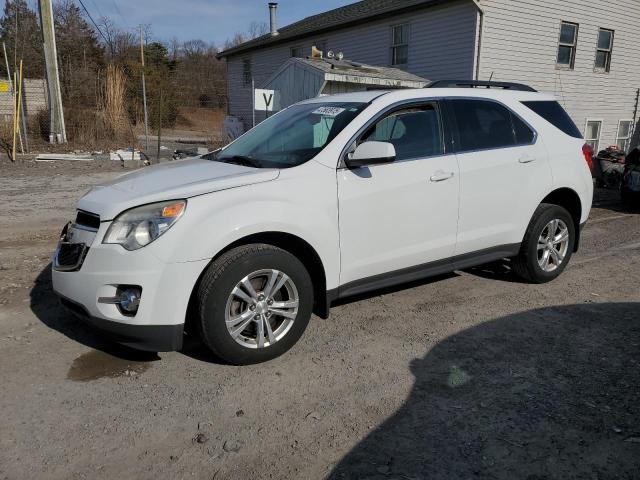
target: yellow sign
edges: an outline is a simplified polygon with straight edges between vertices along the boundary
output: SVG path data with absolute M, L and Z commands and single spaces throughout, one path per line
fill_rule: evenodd
M 8 82 L 4 81 L 0 81 L 0 92 L 9 92 L 10 90 L 10 85 Z

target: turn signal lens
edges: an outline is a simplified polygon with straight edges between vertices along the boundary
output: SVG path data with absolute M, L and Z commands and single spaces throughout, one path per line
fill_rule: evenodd
M 164 207 L 162 211 L 162 216 L 168 218 L 174 218 L 180 216 L 184 210 L 185 206 L 185 202 L 181 201 Z

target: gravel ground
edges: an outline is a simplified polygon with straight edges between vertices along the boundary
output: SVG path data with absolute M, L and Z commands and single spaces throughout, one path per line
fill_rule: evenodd
M 0 478 L 116 478 L 291 479 L 295 478 L 420 479 L 479 478 L 640 479 L 640 214 L 625 211 L 610 192 L 599 192 L 579 253 L 558 281 L 540 286 L 521 284 L 499 263 L 354 299 L 334 307 L 329 320 L 313 319 L 301 342 L 283 357 L 259 366 L 236 367 L 220 364 L 198 344 L 192 341 L 182 353 L 143 354 L 108 343 L 60 308 L 50 289 L 49 261 L 62 225 L 73 216 L 75 200 L 91 185 L 115 176 L 121 169 L 109 165 L 29 164 L 21 166 L 0 165 L 0 414 Z

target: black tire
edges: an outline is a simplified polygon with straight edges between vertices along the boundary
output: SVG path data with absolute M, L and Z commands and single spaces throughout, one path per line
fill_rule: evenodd
M 312 313 L 313 301 L 313 285 L 308 272 L 300 260 L 285 250 L 266 244 L 251 244 L 232 249 L 213 262 L 207 269 L 198 288 L 197 295 L 197 305 L 199 329 L 202 340 L 218 357 L 232 364 L 243 365 L 264 362 L 279 356 L 289 350 L 300 339 L 308 324 Z M 234 287 L 246 276 L 263 269 L 274 269 L 285 273 L 294 283 L 298 293 L 298 310 L 291 327 L 282 338 L 273 344 L 260 348 L 249 348 L 235 341 L 227 329 L 225 318 L 225 311 L 227 307 L 227 301 Z
M 534 213 L 527 229 L 518 255 L 512 259 L 512 267 L 516 275 L 527 282 L 540 284 L 554 280 L 563 272 L 569 262 L 573 252 L 576 239 L 576 232 L 573 219 L 567 210 L 557 205 L 543 203 L 539 205 Z M 560 265 L 554 270 L 550 272 L 543 270 L 538 261 L 538 240 L 547 224 L 555 219 L 562 220 L 567 226 L 569 233 L 569 241 L 567 251 Z

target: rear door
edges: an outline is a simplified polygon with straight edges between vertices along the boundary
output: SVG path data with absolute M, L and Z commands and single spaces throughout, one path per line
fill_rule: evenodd
M 446 110 L 453 123 L 455 149 L 460 170 L 460 207 L 456 255 L 509 246 L 515 247 L 522 239 L 533 212 L 542 198 L 541 194 L 551 188 L 551 173 L 548 162 L 548 153 L 534 130 L 520 117 L 504 105 L 496 101 L 483 99 L 461 99 L 446 100 Z

